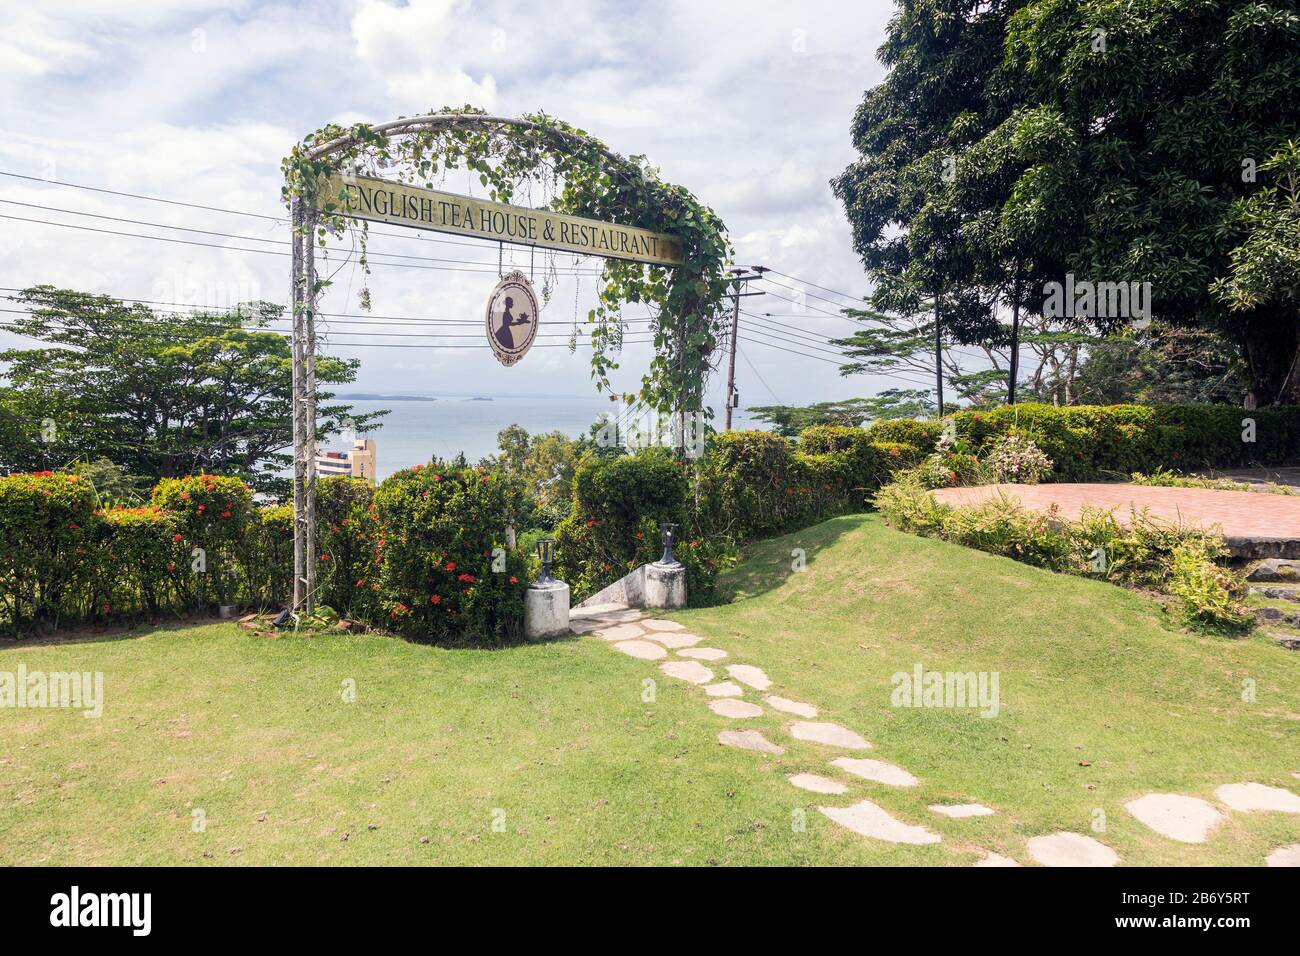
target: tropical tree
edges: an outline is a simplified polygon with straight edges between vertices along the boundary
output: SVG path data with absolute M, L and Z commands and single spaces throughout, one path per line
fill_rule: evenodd
M 1220 330 L 1238 345 L 1249 377 L 1248 403 L 1300 402 L 1300 304 L 1295 267 L 1297 248 L 1295 131 L 1300 125 L 1300 15 L 1293 0 L 901 0 L 879 55 L 890 70 L 882 83 L 868 91 L 853 120 L 853 141 L 861 156 L 832 183 L 853 227 L 855 245 L 876 285 L 872 303 L 879 310 L 914 315 L 929 297 L 941 324 L 958 342 L 975 343 L 998 336 L 1004 315 L 1044 316 L 1052 282 L 1150 284 L 1145 310 L 1100 310 L 1092 300 L 1060 317 L 1067 331 L 1114 333 L 1135 322 Z
M 289 481 L 279 474 L 292 463 L 285 450 L 291 443 L 291 346 L 283 334 L 270 328 L 282 309 L 266 302 L 183 316 L 163 313 L 108 297 L 39 286 L 13 297 L 29 310 L 5 324 L 8 330 L 46 344 L 33 348 L 13 348 L 0 352 L 5 388 L 0 389 L 0 463 L 12 469 L 33 470 L 107 459 L 134 475 L 153 480 L 203 471 L 241 476 L 260 489 L 283 494 Z M 354 415 L 349 405 L 330 404 L 330 392 L 317 392 L 319 441 L 344 428 L 369 429 L 384 412 Z M 321 383 L 353 382 L 360 362 L 319 355 L 316 366 Z
M 859 426 L 866 422 L 883 419 L 925 417 L 932 415 L 935 407 L 925 390 L 890 388 L 870 397 L 815 403 L 805 406 L 754 406 L 749 410 L 753 418 L 771 425 L 774 432 L 788 438 L 796 438 L 807 428 L 818 425 Z

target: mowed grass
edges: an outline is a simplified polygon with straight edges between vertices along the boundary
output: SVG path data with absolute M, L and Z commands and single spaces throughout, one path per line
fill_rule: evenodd
M 697 688 L 660 678 L 648 703 L 644 679 L 660 676 L 653 665 L 618 654 L 594 637 L 495 651 L 443 650 L 379 636 L 256 637 L 232 624 L 152 629 L 118 638 L 0 645 L 0 670 L 103 671 L 106 703 L 99 720 L 64 710 L 0 709 L 0 864 L 767 864 L 904 862 L 911 857 L 890 846 L 841 842 L 823 817 L 795 827 L 801 795 L 749 755 L 717 744 L 721 720 L 708 711 Z M 344 681 L 355 682 L 356 702 L 343 702 Z M 205 827 L 194 833 L 194 810 L 202 810 Z
M 1122 802 L 1152 790 L 1212 797 L 1217 784 L 1254 781 L 1300 790 L 1300 655 L 1258 638 L 1235 641 L 1195 636 L 1166 623 L 1154 602 L 1108 585 L 1055 575 L 969 550 L 892 532 L 876 518 L 855 515 L 762 544 L 723 582 L 732 604 L 674 615 L 731 656 L 721 662 L 758 664 L 777 682 L 772 692 L 811 703 L 875 743 L 869 756 L 899 764 L 920 777 L 920 787 L 902 790 L 858 780 L 828 765 L 841 752 L 788 738 L 786 714 L 735 722 L 710 713 L 705 694 L 589 637 L 495 651 L 446 650 L 368 635 L 258 638 L 230 623 L 169 627 L 61 641 L 0 644 L 0 670 L 103 671 L 107 703 L 99 720 L 68 711 L 0 709 L 0 864 L 967 864 L 991 849 L 1027 863 L 1025 838 L 1062 829 L 1095 835 L 1132 864 L 1258 863 L 1275 846 L 1300 841 L 1300 816 L 1234 813 L 1207 845 L 1187 846 L 1160 838 L 1127 815 Z M 891 676 L 918 663 L 927 670 L 998 671 L 1001 711 L 990 720 L 971 710 L 891 707 Z M 817 813 L 817 805 L 847 805 L 865 797 L 944 835 L 938 846 L 897 846 L 858 837 Z M 719 746 L 716 733 L 727 727 L 754 727 L 788 749 L 777 758 Z M 793 789 L 785 777 L 802 770 L 836 777 L 851 786 L 844 796 L 820 796 Z M 978 801 L 998 809 L 993 817 L 950 821 L 927 810 L 928 803 Z M 791 571 L 794 547 L 807 553 L 806 571 Z M 1256 700 L 1241 699 L 1248 679 Z M 195 809 L 207 823 L 195 833 Z
M 875 516 L 850 516 L 759 545 L 727 582 L 732 604 L 680 614 L 678 618 L 736 659 L 760 664 L 777 683 L 774 693 L 818 705 L 822 716 L 860 731 L 876 746 L 867 756 L 900 764 L 921 779 L 910 791 L 858 781 L 840 803 L 865 794 L 909 822 L 924 822 L 943 834 L 946 845 L 986 847 L 1028 864 L 1024 840 L 1061 829 L 1090 835 L 1113 847 L 1128 865 L 1260 864 L 1272 848 L 1300 841 L 1300 815 L 1234 812 L 1205 845 L 1181 844 L 1158 836 L 1126 813 L 1122 804 L 1149 791 L 1185 793 L 1211 800 L 1220 784 L 1251 781 L 1300 791 L 1300 655 L 1259 634 L 1240 640 L 1195 635 L 1176 626 L 1154 601 L 1108 584 L 1054 574 L 991 555 L 892 531 Z M 998 672 L 1001 706 L 995 719 L 968 709 L 892 707 L 892 674 L 911 671 L 918 662 L 927 671 Z M 813 771 L 853 781 L 825 763 L 832 753 L 802 749 L 778 761 L 779 772 Z M 956 821 L 935 817 L 928 804 L 978 801 L 997 809 L 997 815 Z M 752 723 L 777 735 L 788 720 L 773 714 Z M 806 571 L 792 572 L 795 548 L 806 551 Z

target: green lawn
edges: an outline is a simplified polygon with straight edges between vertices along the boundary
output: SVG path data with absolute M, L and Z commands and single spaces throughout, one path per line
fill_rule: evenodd
M 827 763 L 837 753 L 786 737 L 780 714 L 733 722 L 710 713 L 703 693 L 589 637 L 498 651 L 441 650 L 377 636 L 256 637 L 232 625 L 173 627 L 67 641 L 0 644 L 0 670 L 91 670 L 105 673 L 105 711 L 98 721 L 68 711 L 0 709 L 0 864 L 257 863 L 961 864 L 988 848 L 1025 861 L 1024 838 L 1060 828 L 1090 834 L 1095 810 L 1105 811 L 1106 831 L 1094 834 L 1130 863 L 1257 863 L 1276 845 L 1300 841 L 1300 816 L 1234 814 L 1206 846 L 1177 845 L 1146 830 L 1122 810 L 1123 801 L 1154 789 L 1211 796 L 1215 785 L 1251 780 L 1300 790 L 1300 656 L 1257 637 L 1239 641 L 1194 636 L 1164 623 L 1158 606 L 1136 594 L 888 530 L 875 517 L 841 518 L 760 546 L 724 583 L 733 604 L 676 615 L 735 662 L 763 666 L 783 696 L 810 702 L 875 743 L 870 756 L 900 764 L 922 779 L 915 790 L 898 790 L 846 777 Z M 1000 672 L 1001 713 L 991 720 L 968 710 L 891 708 L 890 676 L 919 662 L 927 669 Z M 859 838 L 816 813 L 817 803 L 847 804 L 863 796 L 945 835 L 940 846 L 900 847 Z M 718 746 L 715 735 L 727 726 L 759 727 L 788 751 L 774 758 Z M 821 797 L 791 788 L 785 776 L 805 769 L 852 783 L 844 797 Z M 999 813 L 960 821 L 936 817 L 926 805 L 957 800 L 983 801 Z M 792 574 L 790 551 L 806 549 L 807 571 Z M 1255 681 L 1256 702 L 1240 700 L 1246 678 Z M 654 702 L 641 699 L 649 677 L 658 678 Z M 194 809 L 205 812 L 205 832 L 192 832 Z M 339 694 L 348 680 L 356 682 L 354 704 Z

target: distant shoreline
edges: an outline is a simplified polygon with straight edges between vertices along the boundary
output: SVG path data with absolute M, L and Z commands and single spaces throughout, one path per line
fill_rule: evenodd
M 579 401 L 588 400 L 597 401 L 602 397 L 598 394 L 580 395 L 525 394 L 485 395 L 479 393 L 446 393 L 438 396 L 360 392 L 335 393 L 335 398 L 339 400 L 352 401 L 420 402 L 453 401 L 540 400 L 550 400 Z

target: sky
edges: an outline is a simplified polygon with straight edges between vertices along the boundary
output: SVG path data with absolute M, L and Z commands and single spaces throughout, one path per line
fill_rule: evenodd
M 300 3 L 205 0 L 59 0 L 38 4 L 4 0 L 6 27 L 0 34 L 0 170 L 38 180 L 0 176 L 0 285 L 7 289 L 43 283 L 135 299 L 217 306 L 248 298 L 287 301 L 288 258 L 286 223 L 153 202 L 54 184 L 59 181 L 282 218 L 280 161 L 296 141 L 325 123 L 377 122 L 468 102 L 504 116 L 543 110 L 592 133 L 622 155 L 646 154 L 667 181 L 683 185 L 720 214 L 735 246 L 737 264 L 777 270 L 742 307 L 799 330 L 804 339 L 745 316 L 736 373 L 742 404 L 803 404 L 925 383 L 838 374 L 824 339 L 854 328 L 837 312 L 869 289 L 830 181 L 853 159 L 848 126 L 864 91 L 884 75 L 876 56 L 892 3 L 484 3 L 447 0 L 328 0 Z M 480 339 L 415 339 L 357 335 L 380 328 L 329 321 L 326 352 L 362 359 L 358 380 L 347 392 L 595 395 L 586 349 L 536 348 L 511 369 L 500 366 Z M 497 246 L 384 225 L 368 249 L 424 258 L 403 261 L 437 268 L 375 267 L 368 278 L 339 251 L 323 312 L 360 315 L 360 289 L 369 287 L 373 316 L 478 319 L 497 277 Z M 542 314 L 543 330 L 560 336 L 590 308 L 595 279 L 562 277 Z M 612 381 L 619 391 L 635 391 L 650 357 L 647 345 L 626 347 Z M 186 245 L 23 221 L 34 219 L 188 240 Z M 484 191 L 464 173 L 449 175 L 442 189 L 482 196 Z M 530 269 L 528 251 L 507 250 L 504 262 Z M 722 376 L 714 376 L 710 396 L 719 407 Z M 236 236 L 167 230 L 158 223 Z M 19 341 L 0 331 L 0 345 Z

